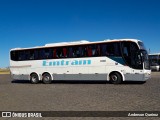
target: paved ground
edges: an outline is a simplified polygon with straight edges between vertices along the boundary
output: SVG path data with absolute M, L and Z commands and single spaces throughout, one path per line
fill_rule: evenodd
M 148 80 L 147 82 L 143 84 L 136 82 L 129 82 L 118 85 L 115 85 L 104 82 L 82 82 L 84 81 L 78 82 L 73 81 L 61 82 L 55 82 L 51 84 L 31 84 L 27 81 L 13 81 L 9 75 L 0 75 L 0 111 L 160 111 L 160 73 L 154 72 L 152 75 L 152 79 Z M 80 119 L 82 118 L 77 118 Z M 88 118 L 83 118 L 86 119 Z

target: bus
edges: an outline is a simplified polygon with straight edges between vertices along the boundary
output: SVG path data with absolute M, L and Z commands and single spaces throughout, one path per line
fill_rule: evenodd
M 85 40 L 76 41 L 70 42 L 64 42 L 47 44 L 44 46 L 39 47 L 23 48 L 15 48 L 10 50 L 10 69 L 12 78 L 18 80 L 30 80 L 30 82 L 35 84 L 41 81 L 46 84 L 50 83 L 54 80 L 97 80 L 95 81 L 101 80 L 105 80 L 110 82 L 114 84 L 118 84 L 124 81 L 140 81 L 144 82 L 150 78 L 151 72 L 149 63 L 148 54 L 144 45 L 142 41 L 135 39 L 115 39 L 111 40 L 107 40 L 92 42 Z
M 149 58 L 152 72 L 153 71 L 160 71 L 160 53 L 155 53 L 153 54 L 149 54 Z

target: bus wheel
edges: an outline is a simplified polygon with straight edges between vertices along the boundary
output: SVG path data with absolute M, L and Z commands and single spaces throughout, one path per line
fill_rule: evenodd
M 44 73 L 43 76 L 43 80 L 42 78 L 43 83 L 48 84 L 50 84 L 52 82 L 51 77 L 52 76 L 48 73 Z
M 122 82 L 122 78 L 120 74 L 116 72 L 114 72 L 110 74 L 110 82 L 114 84 L 120 84 Z
M 32 73 L 30 76 L 30 80 L 32 84 L 37 84 L 39 82 L 38 75 L 36 73 Z

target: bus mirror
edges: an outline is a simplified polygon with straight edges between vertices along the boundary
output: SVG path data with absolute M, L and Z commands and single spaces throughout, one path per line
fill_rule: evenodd
M 136 59 L 135 60 L 137 64 L 137 65 L 141 65 L 143 60 L 142 57 L 143 59 L 142 55 L 143 56 L 141 51 L 137 51 L 136 55 Z

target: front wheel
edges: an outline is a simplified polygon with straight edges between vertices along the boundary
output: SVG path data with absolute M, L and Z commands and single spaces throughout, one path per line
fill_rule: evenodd
M 50 84 L 52 82 L 51 77 L 51 75 L 47 73 L 44 73 L 43 76 L 43 80 L 42 78 L 43 83 L 48 84 Z
M 120 74 L 116 72 L 112 73 L 110 75 L 110 82 L 114 84 L 120 84 L 122 82 L 122 78 Z

